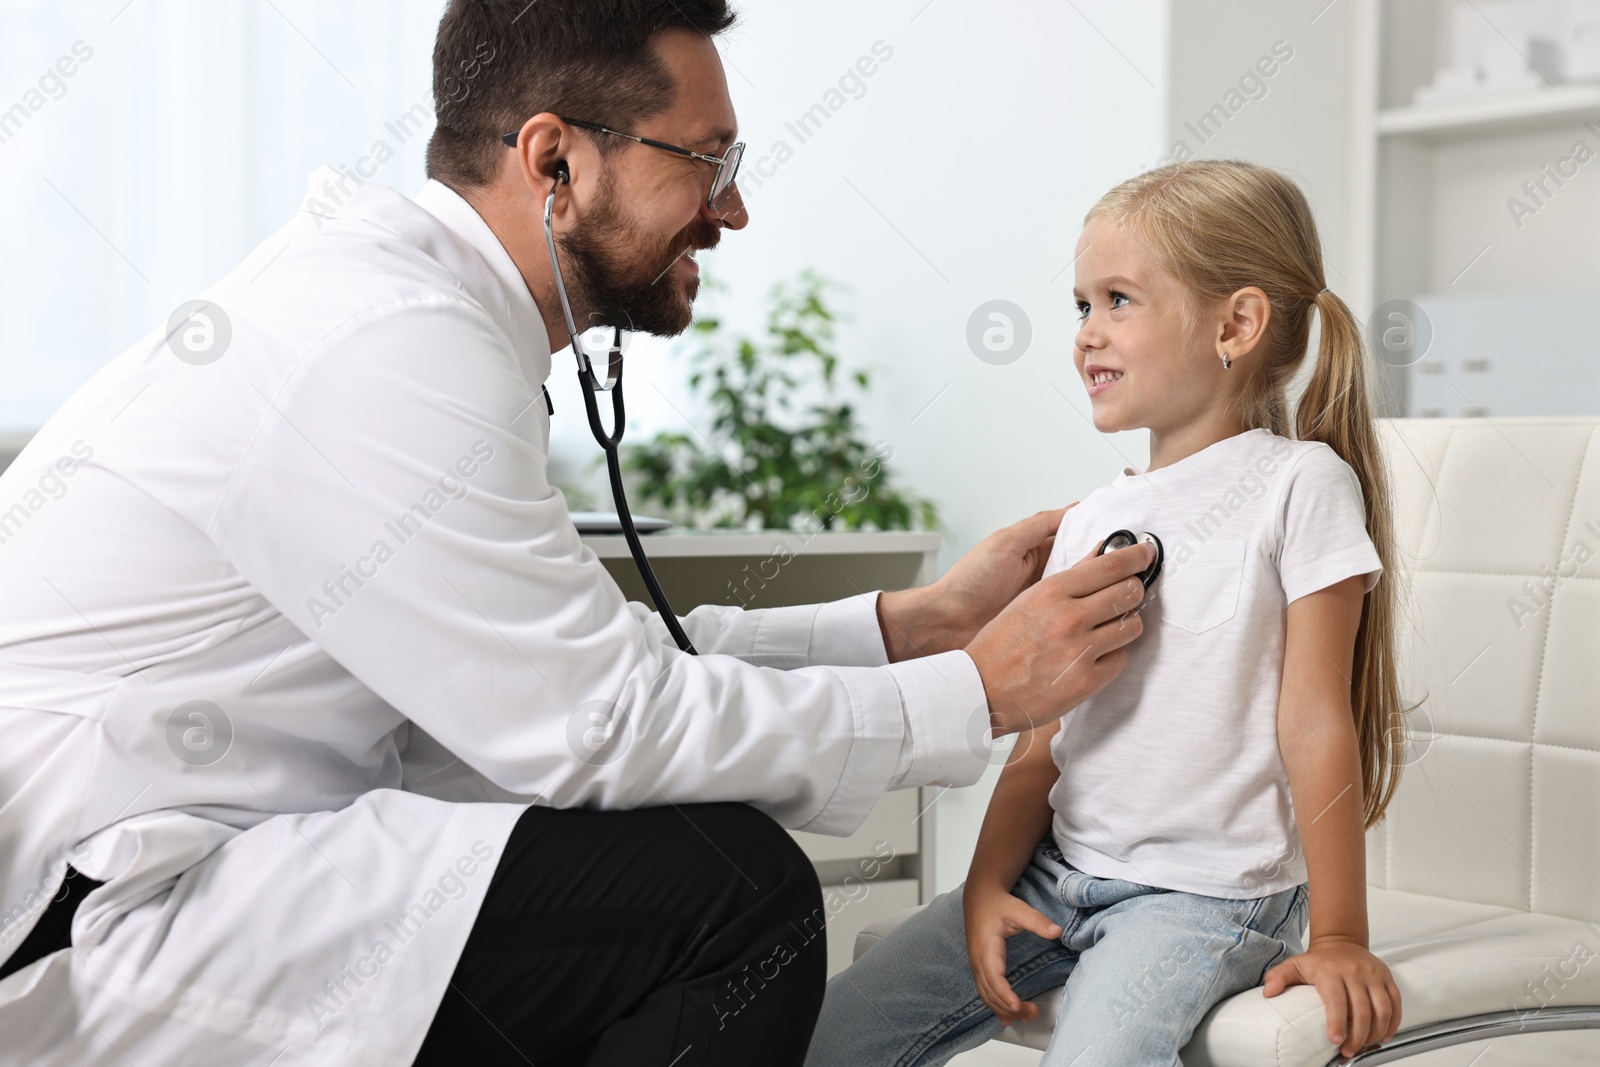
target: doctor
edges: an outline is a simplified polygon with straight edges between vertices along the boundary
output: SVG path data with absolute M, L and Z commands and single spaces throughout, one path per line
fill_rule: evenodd
M 1056 719 L 1117 674 L 1137 633 L 1143 548 L 1112 554 L 1036 582 L 1062 512 L 1040 513 L 988 538 L 931 587 L 758 612 L 700 606 L 682 621 L 702 656 L 681 654 L 648 606 L 628 603 L 578 536 L 546 472 L 549 417 L 540 389 L 566 336 L 542 243 L 541 209 L 553 189 L 563 268 L 579 320 L 673 335 L 689 324 L 700 250 L 747 223 L 736 189 L 713 207 L 713 179 L 736 126 L 713 36 L 733 22 L 724 0 L 453 0 L 434 52 L 439 124 L 419 198 L 323 172 L 341 195 L 336 212 L 303 212 L 207 293 L 200 318 L 177 316 L 110 363 L 62 406 L 0 482 L 0 1065 L 25 1065 L 780 1064 L 801 1062 L 822 994 L 821 900 L 814 872 L 781 827 L 848 835 L 886 789 L 974 782 L 986 765 L 972 725 L 1013 732 Z

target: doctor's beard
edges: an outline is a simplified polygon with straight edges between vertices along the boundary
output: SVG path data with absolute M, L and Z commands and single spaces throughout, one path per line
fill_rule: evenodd
M 659 241 L 642 240 L 637 228 L 622 212 L 608 175 L 603 181 L 597 202 L 582 222 L 558 242 L 566 257 L 563 266 L 569 281 L 574 312 L 580 331 L 601 325 L 668 338 L 682 333 L 692 321 L 692 303 L 699 290 L 699 278 L 690 281 L 685 297 L 680 295 L 678 279 L 668 276 L 683 253 L 689 249 L 712 249 L 720 242 L 720 228 L 699 217 L 672 237 Z

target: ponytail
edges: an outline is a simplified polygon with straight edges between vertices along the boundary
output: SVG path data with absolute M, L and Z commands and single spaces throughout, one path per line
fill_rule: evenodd
M 1351 699 L 1362 766 L 1365 824 L 1370 827 L 1381 818 L 1396 789 L 1405 741 L 1404 714 L 1394 653 L 1396 605 L 1391 497 L 1373 420 L 1366 373 L 1366 358 L 1359 324 L 1344 301 L 1326 288 L 1313 298 L 1321 318 L 1320 343 L 1312 374 L 1296 408 L 1295 423 L 1299 439 L 1326 443 L 1355 472 L 1364 497 L 1368 533 L 1384 568 L 1378 584 L 1364 599 L 1353 659 Z

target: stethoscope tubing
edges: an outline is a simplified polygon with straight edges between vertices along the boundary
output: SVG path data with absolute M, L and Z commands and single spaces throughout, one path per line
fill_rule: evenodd
M 680 649 L 692 655 L 697 652 L 670 606 L 645 553 L 628 505 L 623 485 L 620 461 L 620 448 L 625 428 L 625 413 L 622 386 L 623 359 L 620 328 L 615 328 L 608 363 L 608 379 L 602 384 L 595 376 L 592 363 L 582 346 L 573 317 L 557 253 L 553 229 L 553 214 L 556 194 L 553 189 L 545 204 L 543 219 L 547 249 L 572 349 L 578 362 L 578 376 L 592 434 L 605 453 L 611 489 L 620 522 L 636 566 L 661 618 Z M 595 395 L 599 392 L 608 392 L 612 395 L 613 427 L 609 432 L 604 428 Z M 557 187 L 566 178 L 560 175 Z

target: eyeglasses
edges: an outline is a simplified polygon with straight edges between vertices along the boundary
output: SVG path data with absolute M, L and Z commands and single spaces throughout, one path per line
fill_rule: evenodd
M 745 146 L 743 142 L 734 143 L 720 158 L 661 141 L 617 131 L 598 124 L 556 116 L 569 125 L 588 130 L 622 137 L 653 147 L 712 164 L 716 167 L 707 203 L 714 210 L 720 210 L 733 186 Z M 502 141 L 510 147 L 517 147 L 520 130 L 503 136 Z

